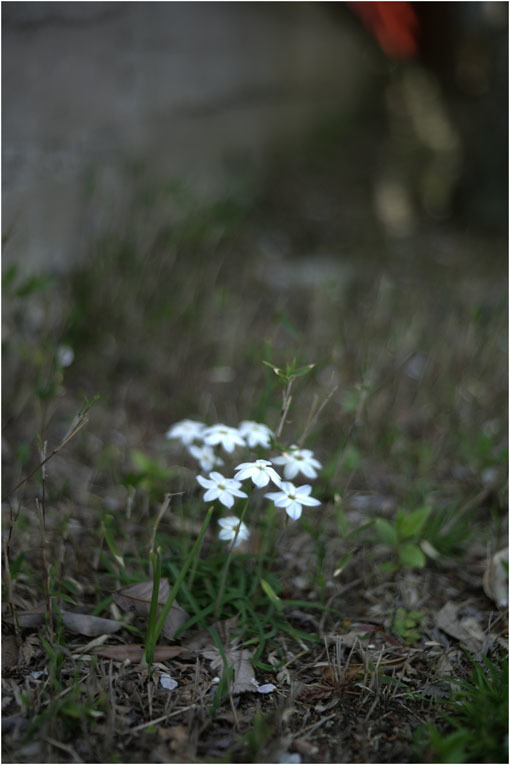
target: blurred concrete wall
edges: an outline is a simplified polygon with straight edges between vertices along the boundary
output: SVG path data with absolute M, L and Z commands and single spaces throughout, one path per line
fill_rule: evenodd
M 226 153 L 235 150 L 257 157 L 272 140 L 299 135 L 329 110 L 350 109 L 356 103 L 370 62 L 358 39 L 340 24 L 333 23 L 320 3 L 100 3 L 15 3 L 3 3 L 3 230 L 12 232 L 4 253 L 4 262 L 18 261 L 24 268 L 58 270 L 76 261 L 82 249 L 82 194 L 87 173 L 94 171 L 98 188 L 122 199 L 126 193 L 123 167 L 136 160 L 154 180 L 176 177 L 196 184 L 214 183 Z

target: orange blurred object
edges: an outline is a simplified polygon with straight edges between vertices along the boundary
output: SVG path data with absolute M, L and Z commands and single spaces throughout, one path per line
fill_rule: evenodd
M 417 57 L 419 52 L 418 38 L 419 34 L 419 23 L 411 2 L 349 2 L 348 4 L 360 19 L 365 26 L 377 40 L 381 48 L 389 57 L 401 59 L 411 59 Z

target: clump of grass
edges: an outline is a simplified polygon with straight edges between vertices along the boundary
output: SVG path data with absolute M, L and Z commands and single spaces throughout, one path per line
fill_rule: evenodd
M 432 762 L 447 763 L 499 763 L 508 762 L 508 661 L 494 662 L 484 656 L 480 663 L 472 659 L 472 670 L 470 680 L 457 682 L 458 689 L 446 704 L 445 709 L 441 714 L 439 725 L 425 725 L 416 732 L 416 740 L 419 751 L 426 753 Z

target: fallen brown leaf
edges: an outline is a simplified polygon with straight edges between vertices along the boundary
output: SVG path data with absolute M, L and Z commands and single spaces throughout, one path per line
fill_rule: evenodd
M 113 594 L 114 600 L 121 609 L 133 611 L 139 616 L 145 617 L 149 616 L 153 587 L 153 581 L 140 582 L 121 589 Z M 173 639 L 174 635 L 187 620 L 189 615 L 184 611 L 175 600 L 163 627 L 163 635 L 169 640 Z M 161 578 L 158 595 L 158 614 L 166 603 L 170 592 L 170 585 L 167 578 Z
M 123 626 L 121 622 L 85 614 L 66 611 L 61 611 L 62 623 L 69 631 L 90 637 L 94 637 L 103 634 L 110 634 L 120 630 Z M 25 611 L 17 611 L 17 618 L 19 626 L 23 628 L 35 628 L 45 623 L 46 616 L 45 615 L 46 610 L 43 606 L 38 608 Z
M 15 667 L 18 663 L 19 649 L 15 635 L 6 635 L 2 641 L 2 669 L 9 669 Z
M 452 601 L 448 601 L 437 614 L 435 618 L 436 625 L 444 632 L 460 642 L 472 653 L 477 652 L 481 646 L 481 642 L 478 638 L 474 637 L 472 627 L 471 630 L 466 629 L 458 617 L 459 606 L 455 605 Z
M 231 689 L 233 694 L 237 694 L 249 691 L 256 691 L 257 687 L 254 670 L 250 660 L 252 653 L 246 649 L 232 649 L 225 648 L 225 655 L 228 665 L 233 668 L 233 679 Z M 221 654 L 215 646 L 202 652 L 203 657 L 210 661 L 212 669 L 221 677 L 224 671 L 224 663 Z
M 117 661 L 124 661 L 128 659 L 133 662 L 139 663 L 142 660 L 145 648 L 143 644 L 130 644 L 126 645 L 104 646 L 95 651 L 97 655 Z M 189 650 L 180 646 L 156 646 L 154 656 L 154 661 L 164 661 L 177 657 L 175 656 L 192 657 Z
M 496 553 L 492 556 L 486 569 L 483 576 L 483 588 L 487 596 L 496 603 L 499 608 L 505 608 L 508 604 L 508 572 L 507 568 L 509 555 L 508 548 L 504 548 Z

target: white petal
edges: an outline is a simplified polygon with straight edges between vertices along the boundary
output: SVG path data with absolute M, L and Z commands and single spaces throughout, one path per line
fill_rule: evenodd
M 261 471 L 256 471 L 252 476 L 253 483 L 258 487 L 261 488 L 265 486 L 269 483 L 269 476 L 265 473 Z
M 235 480 L 240 481 L 242 481 L 252 476 L 253 469 L 252 467 L 248 467 L 235 473 Z
M 269 684 L 265 684 L 258 686 L 257 690 L 259 694 L 260 693 L 265 694 L 270 693 L 276 690 L 277 690 L 277 688 L 274 684 L 268 683 Z
M 298 502 L 294 501 L 294 502 L 290 503 L 288 507 L 285 508 L 287 514 L 291 519 L 295 521 L 301 516 L 302 512 L 302 507 Z
M 197 477 L 196 475 L 196 480 L 205 488 L 209 488 L 215 485 L 215 482 L 205 478 L 203 476 L 199 475 Z
M 246 462 L 239 464 L 235 469 L 236 471 L 240 471 L 253 468 L 254 463 L 250 462 Z
M 296 476 L 299 471 L 298 466 L 292 462 L 288 462 L 284 468 L 284 475 L 286 479 L 291 480 Z
M 160 682 L 163 687 L 168 690 L 173 690 L 178 687 L 178 683 L 167 673 L 163 673 L 160 677 Z
M 298 494 L 297 500 L 302 504 L 308 506 L 316 506 L 321 504 L 322 503 L 318 500 L 312 497 L 304 496 L 299 496 Z
M 229 508 L 234 504 L 234 500 L 232 494 L 229 492 L 225 490 L 226 491 L 221 491 L 218 495 L 219 501 L 225 506 Z
M 205 493 L 203 498 L 205 502 L 212 501 L 219 497 L 220 491 L 217 486 L 215 486 L 211 488 Z

